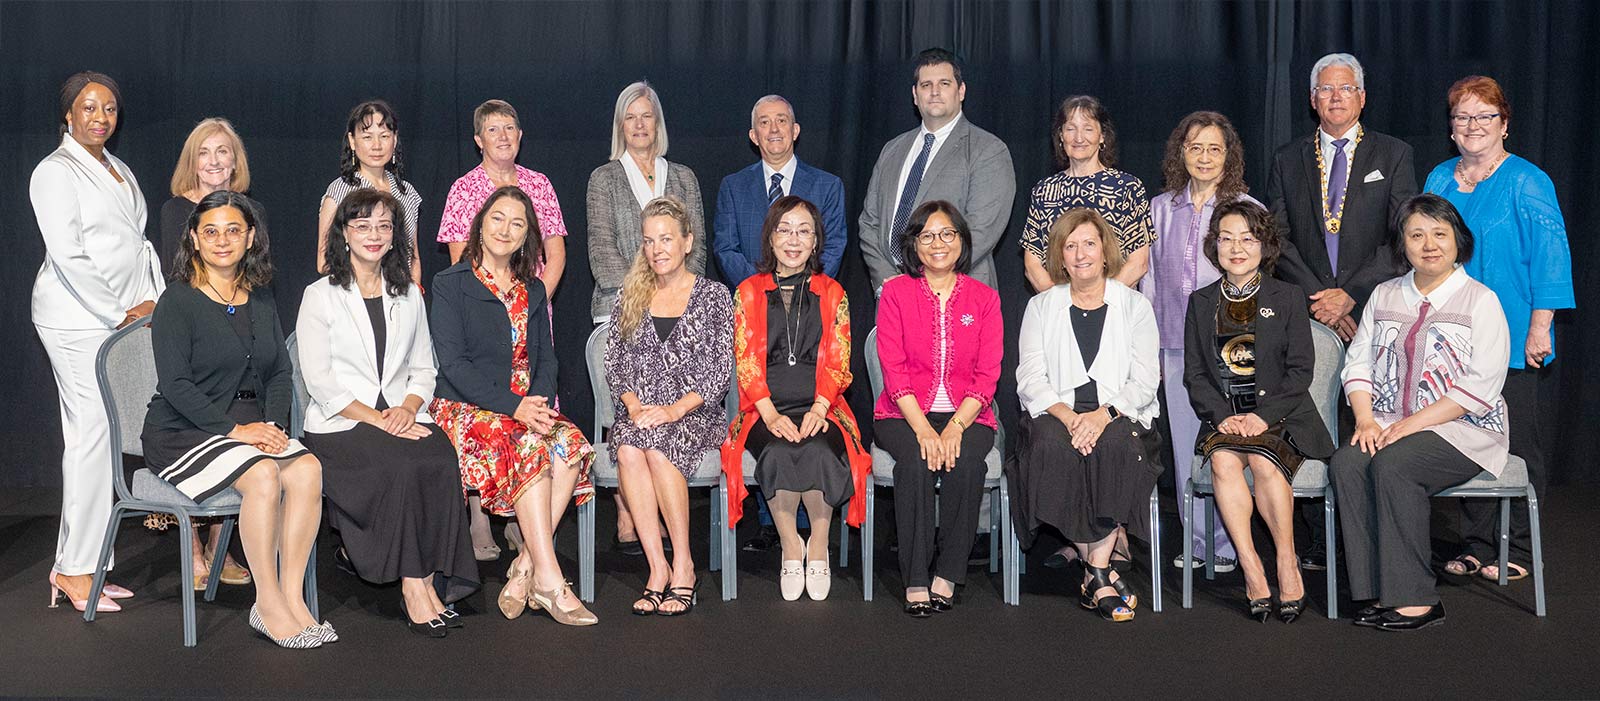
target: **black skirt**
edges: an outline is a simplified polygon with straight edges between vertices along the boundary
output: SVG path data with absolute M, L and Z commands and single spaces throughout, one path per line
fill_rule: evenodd
M 854 492 L 850 470 L 845 460 L 846 450 L 845 440 L 839 428 L 830 424 L 827 430 L 796 443 L 773 436 L 763 421 L 757 420 L 751 428 L 746 444 L 748 452 L 756 458 L 755 477 L 763 492 L 769 499 L 781 490 L 799 493 L 816 490 L 821 492 L 825 503 L 836 508 L 848 503 Z M 787 415 L 798 428 L 805 412 Z
M 433 433 L 419 441 L 400 438 L 363 422 L 346 431 L 305 435 L 304 441 L 323 463 L 323 489 L 328 501 L 327 519 L 331 527 L 339 532 L 352 564 L 363 579 L 382 584 L 402 577 L 421 578 L 437 573 L 446 578 L 439 590 L 447 603 L 459 600 L 478 588 L 480 581 L 468 530 L 470 518 L 463 500 L 457 456 L 453 446 L 437 426 L 425 424 Z
M 1148 542 L 1150 529 L 1148 503 L 1161 469 L 1152 456 L 1158 453 L 1156 433 L 1123 416 L 1108 424 L 1090 455 L 1081 455 L 1071 444 L 1071 437 L 1063 423 L 1050 415 L 1021 420 L 1018 459 L 1015 464 L 1013 506 L 1019 538 L 1030 545 L 1033 533 L 1044 524 L 1055 528 L 1070 541 L 1084 543 L 1100 541 L 1122 524 L 1136 537 Z

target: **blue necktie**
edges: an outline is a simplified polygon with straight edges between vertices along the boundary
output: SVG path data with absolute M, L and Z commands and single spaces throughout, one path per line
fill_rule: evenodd
M 774 173 L 771 177 L 771 184 L 767 193 L 769 201 L 769 205 L 774 202 L 784 194 L 781 185 L 783 177 L 782 173 Z
M 891 257 L 898 265 L 900 261 L 900 237 L 906 234 L 903 230 L 909 218 L 935 139 L 935 134 L 929 133 L 924 135 L 922 149 L 913 163 L 899 198 L 893 221 L 889 242 Z
M 1327 211 L 1332 216 L 1342 216 L 1341 210 L 1346 192 L 1348 177 L 1348 158 L 1343 146 L 1348 143 L 1349 139 L 1339 139 L 1331 142 L 1335 149 L 1335 155 L 1329 172 Z M 1337 280 L 1339 241 L 1337 234 L 1325 231 L 1325 243 L 1333 279 Z

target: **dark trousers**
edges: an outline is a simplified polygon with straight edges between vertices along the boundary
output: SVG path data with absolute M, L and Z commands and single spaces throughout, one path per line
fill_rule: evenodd
M 882 419 L 875 423 L 875 441 L 894 458 L 894 500 L 901 573 L 906 587 L 929 587 L 934 575 L 957 584 L 963 582 L 980 515 L 987 454 L 994 447 L 995 431 L 976 423 L 963 432 L 959 459 L 950 471 L 931 472 L 922 457 L 915 433 L 905 419 Z M 928 421 L 936 431 L 942 431 L 953 414 L 927 414 Z M 937 491 L 940 501 L 936 512 L 935 497 Z
M 1530 483 L 1538 496 L 1544 497 L 1548 480 L 1540 438 L 1538 384 L 1545 369 L 1509 369 L 1502 392 L 1509 413 L 1510 427 L 1510 453 L 1523 459 L 1527 466 Z M 1464 553 L 1474 555 L 1483 565 L 1498 560 L 1499 499 L 1463 499 L 1461 505 L 1463 520 Z M 1511 561 L 1526 565 L 1531 564 L 1531 539 L 1526 500 L 1512 500 L 1509 554 Z
M 1383 607 L 1423 606 L 1439 603 L 1435 575 L 1431 567 L 1430 500 L 1434 493 L 1475 477 L 1482 469 L 1436 433 L 1421 430 L 1369 456 L 1353 445 L 1341 447 L 1331 459 L 1331 475 L 1338 497 L 1346 566 L 1353 601 L 1378 600 Z

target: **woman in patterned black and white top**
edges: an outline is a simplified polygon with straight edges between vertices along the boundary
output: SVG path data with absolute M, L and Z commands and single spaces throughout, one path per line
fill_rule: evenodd
M 340 203 L 350 191 L 360 188 L 371 188 L 390 194 L 400 203 L 401 209 L 396 215 L 395 225 L 410 239 L 409 269 L 412 282 L 421 288 L 421 267 L 417 254 L 417 220 L 422 198 L 415 188 L 403 178 L 403 167 L 400 152 L 397 118 L 392 107 L 383 100 L 370 100 L 355 107 L 348 118 L 345 142 L 342 149 L 341 175 L 330 183 L 322 198 L 319 211 L 317 261 L 319 275 L 327 273 L 324 263 L 327 245 L 327 233 Z
M 1399 208 L 1395 258 L 1409 261 L 1411 272 L 1378 285 L 1369 299 L 1348 350 L 1342 380 L 1357 423 L 1351 442 L 1333 455 L 1330 472 L 1338 493 L 1352 599 L 1371 602 L 1355 615 L 1355 624 L 1392 630 L 1413 630 L 1444 622 L 1431 562 L 1429 497 L 1486 471 L 1498 477 L 1506 467 L 1509 446 L 1507 409 L 1501 395 L 1510 350 L 1508 326 L 1497 296 L 1460 267 L 1473 255 L 1474 238 L 1455 207 L 1436 194 L 1412 197 Z

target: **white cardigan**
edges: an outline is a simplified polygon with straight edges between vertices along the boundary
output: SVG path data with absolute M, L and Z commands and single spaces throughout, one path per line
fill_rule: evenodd
M 1037 418 L 1058 402 L 1074 407 L 1076 388 L 1094 379 L 1101 405 L 1109 404 L 1148 429 L 1159 412 L 1157 393 L 1160 380 L 1159 333 L 1151 305 L 1146 297 L 1114 280 L 1107 280 L 1104 298 L 1108 307 L 1099 350 L 1092 365 L 1086 369 L 1075 339 L 1069 315 L 1072 302 L 1069 284 L 1057 285 L 1031 298 L 1021 324 L 1019 343 L 1020 358 L 1016 373 L 1019 399 L 1024 409 Z
M 118 183 L 101 163 L 67 134 L 60 145 L 32 171 L 29 194 L 47 254 L 36 276 L 32 294 L 32 319 L 36 325 L 48 328 L 78 330 L 115 328 L 125 317 L 128 310 L 144 302 L 157 300 L 165 287 L 156 253 L 145 236 L 147 213 L 144 197 L 128 166 L 106 150 L 105 157 L 126 183 Z
M 354 283 L 347 290 L 333 285 L 326 276 L 306 287 L 296 325 L 299 367 L 311 400 L 306 412 L 305 431 L 315 433 L 329 433 L 353 429 L 358 422 L 338 414 L 356 400 L 375 407 L 380 389 L 388 406 L 399 406 L 409 394 L 424 400 L 416 420 L 432 423 L 426 409 L 433 396 L 437 372 L 425 306 L 416 286 L 411 284 L 403 297 L 384 296 L 386 338 L 382 379 L 376 372 L 375 340 L 364 302 Z

